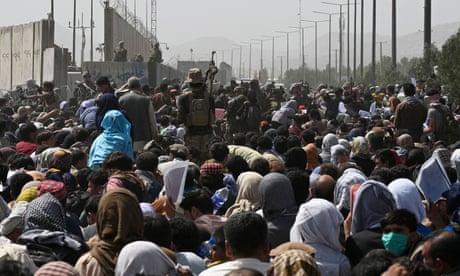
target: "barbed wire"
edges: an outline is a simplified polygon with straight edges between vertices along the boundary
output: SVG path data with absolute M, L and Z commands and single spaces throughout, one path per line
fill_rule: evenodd
M 105 9 L 106 3 L 112 8 L 134 28 L 140 33 L 154 44 L 158 42 L 157 38 L 147 29 L 141 18 L 137 16 L 126 6 L 125 1 L 121 0 L 99 0 L 100 3 Z

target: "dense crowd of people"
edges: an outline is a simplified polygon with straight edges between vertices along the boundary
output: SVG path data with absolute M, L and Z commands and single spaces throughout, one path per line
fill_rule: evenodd
M 304 82 L 295 83 L 287 90 L 273 82 L 261 86 L 257 80 L 238 83 L 233 81 L 227 86 L 211 85 L 198 68 L 192 68 L 182 83 L 164 79 L 154 90 L 134 76 L 116 90 L 107 77 L 100 77 L 93 84 L 89 72 L 84 72 L 78 98 L 59 102 L 52 82 L 46 82 L 39 94 L 23 97 L 33 105 L 11 106 L 7 98 L 0 98 L 0 275 L 25 275 L 367 275 L 460 275 L 460 139 L 457 120 L 460 115 L 460 106 L 451 98 L 446 98 L 437 84 L 418 82 L 384 87 L 357 85 L 348 82 L 336 88 L 322 84 L 313 90 Z

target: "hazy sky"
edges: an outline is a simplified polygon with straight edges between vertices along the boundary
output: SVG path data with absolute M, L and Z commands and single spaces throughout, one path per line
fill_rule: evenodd
M 157 36 L 160 41 L 168 43 L 170 48 L 201 37 L 222 36 L 237 42 L 243 42 L 266 35 L 280 35 L 274 31 L 294 31 L 287 26 L 299 26 L 299 3 L 300 2 L 302 19 L 317 20 L 327 20 L 328 16 L 313 13 L 314 10 L 329 12 L 338 12 L 340 7 L 324 4 L 319 0 L 178 0 L 157 0 L 158 19 L 157 24 Z M 3 7 L 0 11 L 0 26 L 20 24 L 44 18 L 50 9 L 51 0 L 2 0 Z M 398 35 L 416 32 L 423 29 L 424 0 L 399 0 L 397 4 Z M 459 21 L 460 0 L 432 0 L 432 25 L 436 25 Z M 377 30 L 379 34 L 386 35 L 391 34 L 391 0 L 377 0 Z M 55 0 L 55 17 L 57 24 L 67 27 L 73 16 L 73 0 Z M 103 41 L 103 15 L 102 0 L 94 0 L 95 28 L 95 46 Z M 89 26 L 90 0 L 77 0 L 77 10 L 78 18 L 84 12 L 84 25 Z M 364 1 L 365 11 L 365 32 L 371 32 L 372 0 L 358 0 L 358 4 Z M 144 21 L 146 14 L 145 7 L 150 5 L 150 0 L 136 0 L 137 15 Z M 328 29 L 328 23 L 318 24 L 318 35 L 324 35 Z M 56 41 L 71 49 L 71 40 L 56 38 Z M 332 24 L 334 29 L 338 30 L 338 16 L 334 16 Z M 135 0 L 127 0 L 129 7 L 133 10 Z M 348 1 L 326 0 L 333 3 L 346 3 Z M 347 13 L 347 6 L 343 5 L 343 12 Z M 293 44 L 298 43 L 298 38 L 293 38 Z M 349 11 L 353 17 L 353 5 Z M 87 43 L 89 43 L 89 32 L 87 32 Z M 304 27 L 312 24 L 303 22 Z M 71 31 L 69 27 L 68 34 L 71 39 Z M 361 20 L 358 16 L 358 27 Z M 117 0 L 123 3 L 126 0 Z M 164 52 L 166 59 L 168 53 Z M 360 13 L 360 5 L 357 12 Z

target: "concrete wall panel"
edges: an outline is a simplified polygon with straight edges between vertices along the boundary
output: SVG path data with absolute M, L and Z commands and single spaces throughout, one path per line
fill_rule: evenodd
M 0 89 L 12 89 L 11 78 L 12 74 L 11 69 L 11 33 L 12 27 L 2 27 L 0 30 Z
M 132 60 L 139 52 L 144 57 L 144 61 L 147 61 L 150 53 L 151 46 L 151 42 L 140 33 L 132 26 L 128 23 L 117 13 L 111 8 L 107 8 L 105 11 L 104 25 L 105 29 L 105 36 L 104 41 L 105 47 L 105 60 L 110 61 L 112 60 L 115 47 L 118 46 L 118 41 L 124 41 L 127 54 L 128 61 Z
M 22 48 L 24 25 L 18 25 L 13 27 L 12 32 L 12 86 L 20 85 L 24 84 L 26 80 L 23 77 L 22 73 L 23 69 L 22 65 L 23 65 L 22 58 L 23 60 Z
M 23 30 L 21 56 L 22 55 L 21 61 L 22 59 L 22 81 L 26 80 L 33 79 L 33 72 L 34 66 L 33 62 L 34 42 L 34 23 L 30 23 L 28 24 L 22 25 Z
M 37 83 L 41 84 L 42 82 L 42 69 L 43 57 L 42 38 L 43 34 L 42 23 L 40 22 L 34 22 L 34 43 L 33 62 L 34 66 L 33 73 L 33 79 L 35 79 Z

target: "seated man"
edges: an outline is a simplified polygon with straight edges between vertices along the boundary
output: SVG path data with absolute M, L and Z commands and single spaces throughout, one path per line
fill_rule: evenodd
M 224 225 L 226 218 L 221 216 L 215 215 L 213 214 L 214 208 L 213 202 L 211 198 L 211 194 L 204 190 L 198 190 L 190 192 L 180 203 L 180 207 L 184 210 L 184 216 L 189 219 L 195 222 L 198 227 L 207 231 L 212 235 L 216 229 Z
M 429 235 L 423 246 L 423 260 L 424 264 L 434 269 L 434 275 L 459 275 L 460 269 L 460 236 L 454 232 L 442 230 L 438 230 Z
M 217 275 L 226 275 L 232 271 L 243 268 L 256 270 L 265 275 L 270 266 L 269 262 L 265 262 L 269 251 L 268 238 L 268 231 L 266 221 L 260 216 L 251 212 L 244 212 L 233 215 L 229 218 L 224 227 L 224 231 L 226 240 L 226 253 L 232 261 L 226 262 L 209 268 L 201 273 L 200 276 Z

